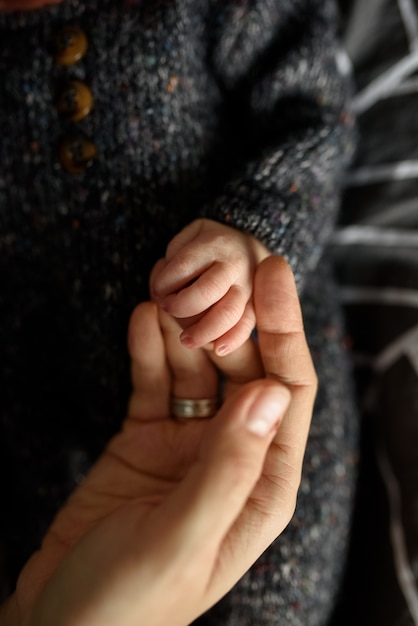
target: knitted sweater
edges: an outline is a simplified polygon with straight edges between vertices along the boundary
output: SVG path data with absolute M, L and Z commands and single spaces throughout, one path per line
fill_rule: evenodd
M 323 624 L 332 609 L 341 569 L 343 545 L 349 523 L 355 426 L 342 359 L 340 327 L 328 270 L 316 267 L 322 246 L 331 231 L 338 206 L 340 175 L 352 151 L 351 120 L 344 108 L 348 90 L 336 66 L 335 8 L 326 0 L 123 0 L 73 0 L 31 13 L 0 15 L 0 134 L 0 427 L 1 487 L 6 505 L 1 521 L 4 594 L 11 590 L 20 567 L 37 545 L 56 510 L 80 480 L 122 420 L 129 391 L 129 376 L 125 337 L 129 315 L 136 303 L 148 297 L 148 273 L 173 235 L 197 216 L 207 216 L 255 235 L 275 253 L 284 254 L 293 266 L 304 301 L 306 321 L 322 385 L 307 454 L 305 475 L 296 520 L 233 592 L 201 621 L 210 624 Z M 94 98 L 93 110 L 80 121 L 69 121 L 57 112 L 57 93 L 70 78 L 88 87 Z M 91 167 L 79 174 L 68 173 L 57 158 L 62 137 L 80 135 L 92 142 L 98 155 Z M 87 53 L 71 66 L 59 64 L 50 43 L 62 27 L 76 24 L 88 37 Z

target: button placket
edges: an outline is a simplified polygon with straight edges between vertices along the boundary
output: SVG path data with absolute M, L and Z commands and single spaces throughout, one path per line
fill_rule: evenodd
M 55 106 L 62 119 L 74 125 L 73 130 L 65 134 L 58 143 L 58 158 L 64 170 L 72 174 L 82 174 L 93 164 L 97 157 L 97 150 L 94 142 L 77 128 L 77 124 L 86 118 L 90 113 L 94 104 L 93 94 L 88 86 L 82 81 L 75 78 L 69 77 L 61 84 L 55 100 Z M 88 48 L 88 39 L 84 31 L 77 25 L 72 24 L 60 28 L 52 38 L 52 53 L 55 63 L 64 70 L 78 64 L 86 55 Z
M 55 105 L 58 111 L 63 117 L 69 121 L 76 122 L 83 120 L 91 111 L 93 107 L 93 96 L 90 89 L 85 84 L 78 80 L 68 80 L 62 87 L 56 99 Z
M 74 174 L 81 174 L 85 172 L 87 168 L 91 166 L 97 157 L 97 151 L 93 142 L 83 135 L 76 135 L 72 136 L 67 136 L 62 138 L 59 145 L 59 157 L 61 163 L 67 172 Z
M 70 66 L 79 62 L 86 54 L 88 47 L 88 40 L 84 31 L 76 25 L 66 25 L 57 31 L 52 40 L 54 61 L 59 65 L 66 66 Z

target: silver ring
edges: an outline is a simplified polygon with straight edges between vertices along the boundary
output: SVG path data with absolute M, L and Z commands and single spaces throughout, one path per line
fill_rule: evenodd
M 174 418 L 179 419 L 206 419 L 214 416 L 219 408 L 219 400 L 217 397 L 213 398 L 193 399 L 181 398 L 171 396 L 171 413 Z

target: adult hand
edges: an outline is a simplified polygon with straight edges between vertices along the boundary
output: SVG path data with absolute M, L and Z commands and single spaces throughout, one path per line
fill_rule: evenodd
M 38 626 L 104 626 L 108 625 L 186 626 L 223 596 L 288 524 L 294 510 L 316 388 L 316 378 L 303 331 L 301 312 L 292 274 L 284 260 L 270 256 L 257 270 L 254 293 L 261 359 L 254 343 L 248 341 L 239 351 L 221 359 L 201 350 L 191 351 L 181 347 L 171 317 L 165 316 L 161 332 L 155 305 L 146 302 L 135 310 L 130 323 L 130 347 L 134 388 L 124 429 L 112 440 L 101 458 L 54 522 L 39 552 L 32 557 L 20 576 L 17 591 L 8 606 L 8 624 Z M 170 419 L 170 394 L 195 398 L 212 396 L 217 391 L 218 379 L 211 357 L 227 375 L 226 400 L 213 420 L 180 422 Z

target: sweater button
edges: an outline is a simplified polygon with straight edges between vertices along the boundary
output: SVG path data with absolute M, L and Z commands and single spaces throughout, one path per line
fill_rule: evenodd
M 53 38 L 54 59 L 59 65 L 70 66 L 75 64 L 82 59 L 86 52 L 88 47 L 88 41 L 86 35 L 82 29 L 75 25 L 67 25 L 56 32 Z
M 94 162 L 97 157 L 97 151 L 96 147 L 92 141 L 83 135 L 77 135 L 64 137 L 59 144 L 58 151 L 59 159 L 63 168 L 68 172 L 72 174 L 83 174 Z
M 89 88 L 82 82 L 75 80 L 70 80 L 64 87 L 57 97 L 55 104 L 58 112 L 70 121 L 77 122 L 85 118 L 90 112 L 93 106 L 93 97 Z

